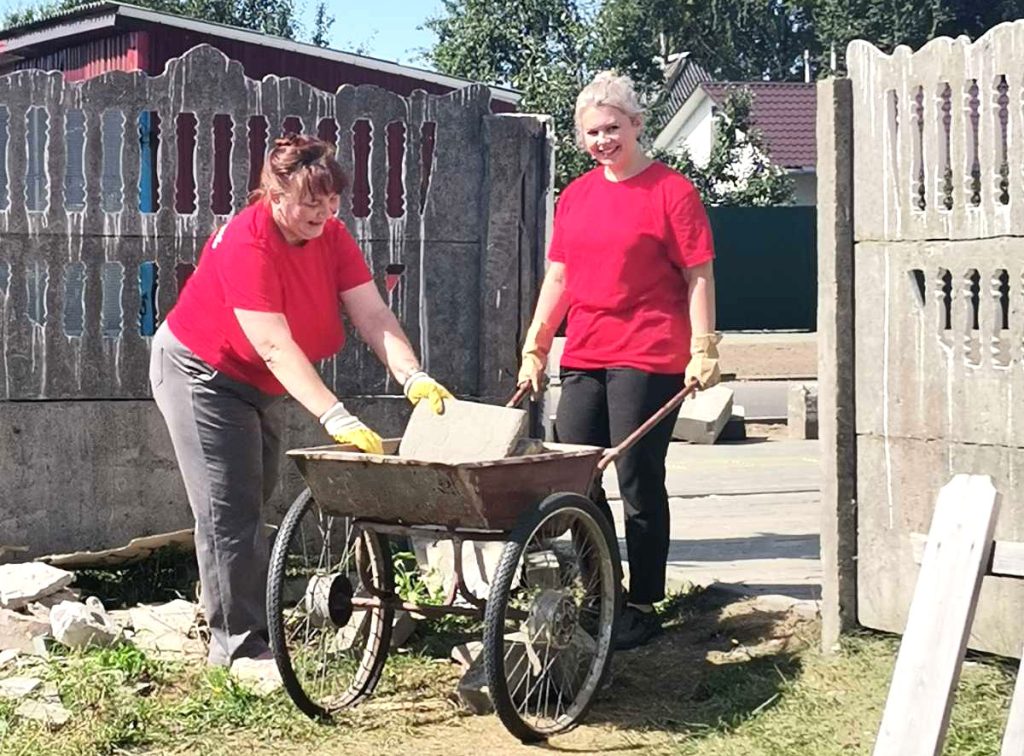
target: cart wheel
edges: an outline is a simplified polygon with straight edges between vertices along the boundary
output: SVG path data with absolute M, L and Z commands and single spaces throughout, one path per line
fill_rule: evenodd
M 353 705 L 373 691 L 380 677 L 390 644 L 394 611 L 390 606 L 361 610 L 353 608 L 352 597 L 393 592 L 393 573 L 385 536 L 352 525 L 351 519 L 326 514 L 306 490 L 291 504 L 275 539 L 268 576 L 267 593 L 269 639 L 285 688 L 298 708 L 312 718 L 330 718 L 338 709 Z
M 621 569 L 617 544 L 610 524 L 589 499 L 573 493 L 554 493 L 520 521 L 511 534 L 491 588 L 485 616 L 484 651 L 489 690 L 496 712 L 507 729 L 523 742 L 535 742 L 574 727 L 588 710 L 610 666 L 613 635 L 620 597 Z

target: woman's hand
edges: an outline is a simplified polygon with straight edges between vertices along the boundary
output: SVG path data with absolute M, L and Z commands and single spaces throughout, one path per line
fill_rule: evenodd
M 337 443 L 353 445 L 363 452 L 373 454 L 383 454 L 382 440 L 380 436 L 364 424 L 355 416 L 348 412 L 340 400 L 319 418 L 326 431 Z
M 517 380 L 517 386 L 521 386 L 528 382 L 531 386 L 534 398 L 545 389 L 547 380 L 546 371 L 548 356 L 554 339 L 555 329 L 536 316 L 529 329 L 522 349 L 522 360 Z
M 694 335 L 691 340 L 691 358 L 685 370 L 685 381 L 687 385 L 696 380 L 700 389 L 706 389 L 720 382 L 719 355 L 717 345 L 721 339 L 721 335 L 717 333 Z
M 453 395 L 439 383 L 430 377 L 426 372 L 420 370 L 412 373 L 405 382 L 403 388 L 406 397 L 414 406 L 424 399 L 428 401 L 432 411 L 436 414 L 444 414 L 444 400 L 449 399 L 454 400 Z

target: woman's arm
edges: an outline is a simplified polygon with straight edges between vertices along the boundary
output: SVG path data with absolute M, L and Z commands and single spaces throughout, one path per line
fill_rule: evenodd
M 689 268 L 684 268 L 683 273 L 688 286 L 689 314 L 692 335 L 696 336 L 714 333 L 716 322 L 715 286 L 713 268 L 713 262 L 709 260 L 702 264 Z
M 291 396 L 314 415 L 320 417 L 339 400 L 326 386 L 312 364 L 294 340 L 285 316 L 279 313 L 235 309 L 234 313 L 245 335 L 274 376 Z
M 421 370 L 420 363 L 395 315 L 383 300 L 375 283 L 370 281 L 341 293 L 341 300 L 350 319 L 362 338 L 403 386 L 411 375 Z
M 568 297 L 566 296 L 565 263 L 561 262 L 551 262 L 543 280 L 533 318 L 534 323 L 542 322 L 548 325 L 553 329 L 557 328 L 565 316 L 568 309 Z

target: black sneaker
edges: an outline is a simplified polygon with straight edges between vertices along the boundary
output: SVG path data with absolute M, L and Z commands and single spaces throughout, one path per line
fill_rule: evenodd
M 662 624 L 654 612 L 644 612 L 632 606 L 626 606 L 619 620 L 614 641 L 615 650 L 627 650 L 645 645 L 663 632 Z

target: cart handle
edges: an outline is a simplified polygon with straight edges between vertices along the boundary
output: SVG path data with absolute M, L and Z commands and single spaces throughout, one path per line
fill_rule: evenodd
M 508 408 L 518 407 L 531 391 L 531 385 L 529 381 L 524 381 L 523 383 L 517 386 L 516 390 L 505 406 Z
M 605 451 L 597 465 L 598 472 L 602 472 L 623 453 L 637 442 L 670 413 L 678 408 L 687 397 L 699 390 L 700 386 L 696 378 L 667 402 L 653 415 L 616 446 Z

